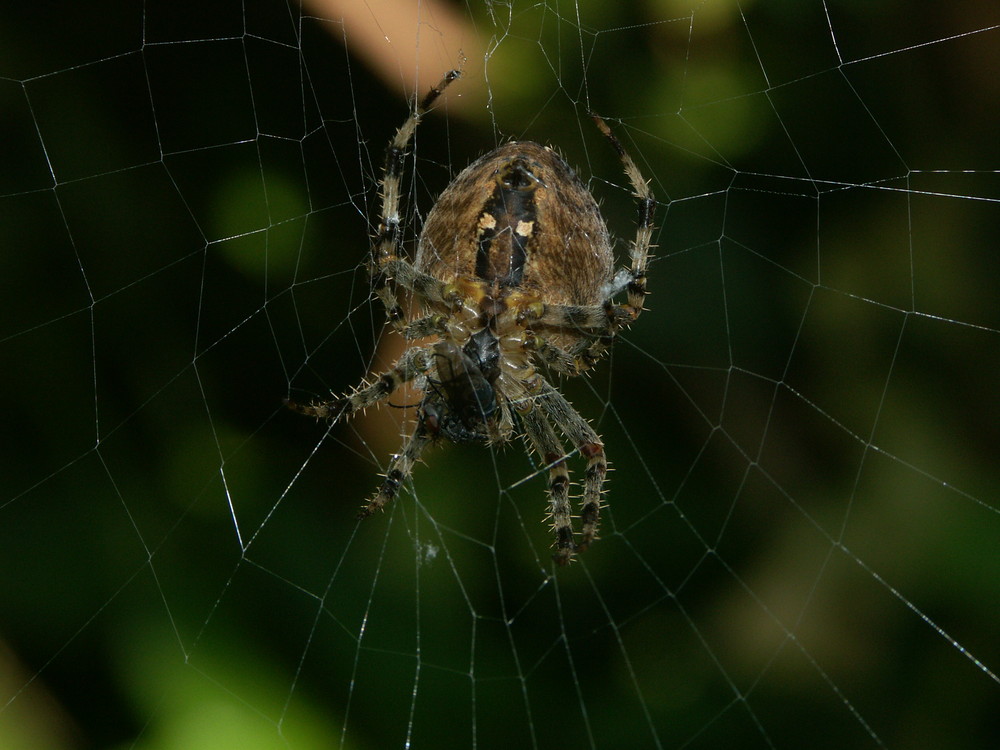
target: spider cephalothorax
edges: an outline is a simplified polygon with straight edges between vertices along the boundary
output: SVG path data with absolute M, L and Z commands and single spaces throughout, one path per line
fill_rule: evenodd
M 540 457 L 549 472 L 549 512 L 556 539 L 555 561 L 564 565 L 596 539 L 607 466 L 603 443 L 590 425 L 536 368 L 539 363 L 562 375 L 577 375 L 593 366 L 612 343 L 616 333 L 636 319 L 642 310 L 655 200 L 635 164 L 601 118 L 594 116 L 597 126 L 617 150 L 638 201 L 639 222 L 628 265 L 614 274 L 612 249 L 607 229 L 593 197 L 569 166 L 551 149 L 530 141 L 506 143 L 465 168 L 442 193 L 426 219 L 413 263 L 401 256 L 399 194 L 405 150 L 424 113 L 459 73 L 453 70 L 423 98 L 389 144 L 382 186 L 382 211 L 372 266 L 374 288 L 386 307 L 388 321 L 409 341 L 433 337 L 435 342 L 409 348 L 390 370 L 342 397 L 306 405 L 288 401 L 290 408 L 307 415 L 334 420 L 385 401 L 399 386 L 414 379 L 423 393 L 415 428 L 391 463 L 379 490 L 359 514 L 364 518 L 394 499 L 426 445 L 441 437 L 457 443 L 502 443 L 521 433 Z M 560 433 L 586 461 L 578 541 L 574 536 L 565 451 Z M 398 287 L 411 295 L 421 314 L 408 318 L 396 293 Z M 624 291 L 628 301 L 616 305 L 612 300 Z

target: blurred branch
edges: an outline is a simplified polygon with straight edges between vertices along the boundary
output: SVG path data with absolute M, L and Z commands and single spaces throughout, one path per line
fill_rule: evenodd
M 477 73 L 482 67 L 485 51 L 485 44 L 468 18 L 457 12 L 452 4 L 438 0 L 365 0 L 306 0 L 305 4 L 318 16 L 338 20 L 342 23 L 350 51 L 391 88 L 412 97 L 414 90 L 422 93 L 438 82 L 445 71 L 461 66 L 466 73 Z M 483 95 L 479 86 L 463 88 L 461 97 L 452 96 L 448 111 L 459 114 L 470 109 Z

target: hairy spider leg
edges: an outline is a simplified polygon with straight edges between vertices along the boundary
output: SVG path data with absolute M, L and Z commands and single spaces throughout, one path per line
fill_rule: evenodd
M 324 401 L 314 401 L 307 404 L 300 404 L 289 399 L 285 399 L 285 405 L 294 411 L 304 415 L 335 422 L 344 417 L 349 417 L 357 412 L 381 403 L 402 385 L 427 372 L 433 366 L 433 347 L 427 346 L 410 348 L 399 358 L 394 367 L 381 374 L 369 384 L 365 384 L 349 393 Z
M 551 424 L 542 412 L 529 398 L 526 410 L 520 414 L 521 422 L 530 443 L 545 465 L 549 466 L 549 513 L 555 538 L 556 551 L 552 558 L 560 565 L 566 565 L 572 557 L 575 550 L 571 517 L 571 506 L 568 495 L 570 479 L 566 463 L 564 449 Z
M 371 270 L 375 292 L 383 302 L 388 320 L 400 333 L 405 329 L 405 312 L 389 282 L 395 280 L 412 289 L 398 274 L 410 265 L 405 260 L 393 267 L 393 261 L 400 261 L 401 247 L 401 237 L 399 207 L 401 179 L 407 147 L 423 116 L 447 87 L 462 74 L 459 70 L 451 70 L 424 97 L 396 133 L 387 150 L 382 183 L 382 199 L 381 220 L 374 248 L 374 264 Z M 426 278 L 421 280 L 424 284 L 444 286 L 440 282 L 424 274 Z
M 598 435 L 584 418 L 580 416 L 564 397 L 543 378 L 539 378 L 538 394 L 534 398 L 543 411 L 587 461 L 581 510 L 581 538 L 575 549 L 582 552 L 596 539 L 599 527 L 603 488 L 607 472 L 607 462 L 603 444 Z
M 397 496 L 402 483 L 410 477 L 414 465 L 425 448 L 433 441 L 434 437 L 428 429 L 424 419 L 420 418 L 417 423 L 412 433 L 406 437 L 401 452 L 393 456 L 379 489 L 375 495 L 357 514 L 358 520 L 367 518 L 394 500 Z
M 631 267 L 622 269 L 612 282 L 612 287 L 604 294 L 608 298 L 615 296 L 620 290 L 615 287 L 623 283 L 628 295 L 628 305 L 631 309 L 633 322 L 641 314 L 646 294 L 646 273 L 651 245 L 655 210 L 655 200 L 648 183 L 642 175 L 632 158 L 603 119 L 596 115 L 592 115 L 597 127 L 610 142 L 618 154 L 628 178 L 633 188 L 633 194 L 637 201 L 638 217 L 636 236 L 631 245 L 630 254 Z

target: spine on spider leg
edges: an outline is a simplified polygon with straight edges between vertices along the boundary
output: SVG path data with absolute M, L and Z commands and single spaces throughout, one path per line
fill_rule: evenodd
M 649 258 L 649 249 L 653 247 L 651 243 L 655 213 L 655 200 L 649 190 L 648 185 L 643 181 L 645 192 L 636 192 L 638 220 L 639 226 L 636 237 L 631 250 L 631 279 L 627 286 L 628 303 L 635 311 L 635 318 L 643 309 L 644 299 L 648 292 L 646 288 L 646 270 Z
M 391 468 L 386 474 L 376 495 L 357 513 L 356 518 L 362 520 L 371 516 L 377 511 L 381 510 L 395 499 L 406 475 L 400 468 Z
M 588 343 L 581 350 L 576 356 L 577 366 L 580 372 L 586 372 L 597 364 L 614 343 L 615 337 L 615 333 L 609 333 L 599 337 Z M 618 330 L 618 327 L 611 327 L 612 332 Z
M 283 399 L 285 406 L 295 412 L 307 416 L 335 423 L 385 399 L 398 387 L 399 383 L 395 372 L 390 371 L 381 375 L 372 384 L 362 386 L 349 393 L 326 401 L 314 400 L 305 405 L 288 398 Z
M 403 149 L 405 145 L 398 147 L 393 143 L 390 147 L 387 155 L 382 194 L 382 218 L 373 248 L 373 256 L 368 267 L 373 289 L 384 305 L 388 322 L 398 329 L 402 324 L 405 317 L 404 311 L 398 300 L 395 290 L 390 286 L 391 280 L 385 267 L 395 259 L 400 241 L 400 232 L 398 208 L 400 179 L 403 161 Z
M 651 245 L 655 213 L 655 196 L 632 158 L 604 120 L 598 115 L 590 113 L 600 131 L 610 142 L 618 154 L 625 172 L 633 188 L 633 195 L 637 201 L 637 227 L 636 237 L 631 246 L 630 256 L 631 266 L 625 272 L 627 281 L 624 287 L 628 296 L 627 308 L 633 321 L 643 310 L 644 299 L 647 294 L 646 285 L 646 273 Z
M 549 453 L 543 457 L 551 466 L 550 470 L 549 485 L 551 527 L 554 533 L 556 550 L 551 557 L 557 565 L 564 566 L 570 563 L 578 549 L 573 538 L 571 504 L 569 498 L 569 475 L 565 460 L 561 458 L 561 453 Z
M 438 84 L 427 93 L 418 108 L 418 114 L 422 114 L 427 111 L 446 88 L 454 81 L 461 77 L 462 73 L 461 69 L 452 69 L 446 73 Z
M 527 440 L 542 460 L 549 468 L 549 511 L 548 516 L 555 539 L 556 550 L 553 555 L 553 560 L 560 566 L 566 565 L 572 560 L 576 547 L 574 543 L 569 495 L 570 478 L 563 448 L 552 426 L 539 411 L 528 401 L 521 418 Z
M 390 145 L 387 157 L 387 168 L 393 160 L 397 160 L 397 175 L 402 168 L 402 161 L 405 149 L 413 135 L 423 116 L 451 83 L 461 77 L 461 71 L 456 69 L 446 73 L 439 83 L 430 89 L 426 95 L 419 102 L 410 116 L 398 130 Z
M 576 547 L 577 553 L 586 550 L 593 541 L 597 540 L 604 488 L 607 472 L 607 461 L 603 442 L 588 422 L 576 412 L 561 394 L 549 385 L 545 383 L 537 400 L 545 412 L 573 444 L 587 461 L 585 473 L 583 500 L 581 511 L 581 538 Z
M 396 498 L 403 483 L 411 475 L 413 467 L 426 447 L 432 442 L 433 436 L 422 419 L 417 424 L 413 432 L 405 441 L 402 451 L 393 458 L 377 493 L 357 514 L 357 519 L 362 520 L 381 510 Z
M 450 84 L 461 76 L 461 71 L 456 69 L 448 72 L 436 86 L 432 87 L 424 97 L 415 107 L 410 116 L 398 130 L 389 145 L 386 161 L 386 175 L 401 174 L 406 147 L 411 139 L 422 117 Z
M 349 407 L 349 400 L 343 398 L 323 402 L 315 401 L 303 405 L 289 398 L 283 398 L 283 403 L 287 408 L 295 412 L 306 416 L 333 421 L 338 421 Z
M 580 361 L 570 353 L 555 346 L 533 332 L 526 330 L 521 346 L 524 352 L 536 354 L 544 363 L 557 372 L 564 375 L 573 376 L 579 375 L 583 368 L 580 365 Z
M 307 404 L 300 404 L 289 399 L 284 400 L 285 405 L 292 410 L 303 415 L 334 422 L 381 402 L 394 392 L 396 388 L 411 377 L 408 373 L 396 368 L 381 375 L 371 383 L 360 387 L 348 394 L 325 401 L 314 401 Z
M 394 289 L 390 287 L 390 280 L 385 271 L 380 271 L 375 274 L 373 281 L 373 289 L 385 308 L 386 320 L 395 329 L 399 332 L 404 331 L 406 324 L 406 313 Z
M 587 466 L 585 472 L 585 480 L 584 503 L 581 510 L 581 538 L 578 548 L 581 552 L 587 549 L 593 541 L 597 539 L 604 486 L 608 469 L 603 444 L 598 441 L 581 446 L 580 452 L 587 460 Z
M 384 401 L 400 386 L 430 369 L 433 361 L 432 350 L 428 347 L 415 347 L 407 350 L 393 368 L 379 375 L 370 382 L 364 381 L 354 390 L 344 395 L 325 401 L 314 401 L 308 404 L 300 404 L 288 398 L 284 399 L 285 406 L 298 413 L 320 419 L 335 421 L 370 407 L 376 406 Z
M 399 211 L 401 181 L 407 148 L 424 114 L 451 83 L 462 75 L 460 70 L 451 70 L 424 97 L 393 137 L 387 148 L 381 188 L 382 208 L 378 232 L 373 245 L 373 259 L 369 271 L 374 291 L 385 307 L 388 321 L 400 332 L 405 325 L 405 312 L 391 283 L 392 275 L 387 267 L 397 259 L 400 253 L 401 234 Z
M 456 69 L 446 73 L 442 80 L 427 93 L 404 123 L 397 131 L 390 143 L 387 150 L 384 177 L 384 181 L 393 178 L 398 179 L 402 172 L 406 149 L 422 117 L 450 84 L 461 76 L 461 71 Z

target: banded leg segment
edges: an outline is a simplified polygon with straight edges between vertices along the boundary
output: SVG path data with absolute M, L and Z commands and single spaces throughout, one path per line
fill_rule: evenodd
M 632 312 L 632 321 L 642 312 L 646 290 L 646 272 L 651 245 L 655 208 L 655 200 L 649 185 L 642 175 L 632 158 L 602 118 L 596 115 L 592 115 L 597 127 L 613 146 L 618 154 L 626 174 L 633 188 L 633 194 L 636 199 L 638 212 L 636 236 L 631 246 L 630 253 L 631 267 L 616 275 L 613 285 L 624 282 L 628 297 L 628 305 Z
M 607 472 L 607 463 L 603 443 L 588 422 L 576 412 L 566 399 L 548 383 L 542 380 L 536 402 L 548 417 L 573 444 L 587 461 L 581 511 L 581 538 L 576 547 L 577 551 L 583 551 L 597 538 L 602 504 L 603 487 Z
M 382 199 L 381 218 L 374 249 L 374 263 L 372 270 L 374 290 L 385 306 L 387 318 L 398 331 L 405 327 L 405 313 L 394 290 L 390 286 L 392 273 L 386 266 L 388 262 L 394 260 L 399 256 L 401 247 L 399 206 L 401 181 L 406 151 L 412 137 L 423 116 L 447 87 L 461 75 L 460 71 L 452 70 L 447 73 L 440 82 L 427 93 L 396 133 L 387 150 L 382 185 Z
M 394 455 L 379 489 L 373 498 L 358 512 L 357 519 L 364 519 L 381 510 L 396 498 L 403 483 L 410 477 L 414 465 L 427 445 L 433 441 L 433 437 L 428 430 L 423 419 L 419 419 L 413 432 L 408 436 L 404 442 L 401 453 Z
M 433 335 L 441 335 L 447 332 L 447 316 L 438 313 L 434 313 L 411 321 L 406 325 L 403 336 L 409 341 L 422 338 Z
M 525 335 L 523 345 L 524 350 L 535 355 L 550 368 L 561 374 L 572 376 L 578 375 L 589 366 L 584 360 L 579 359 L 573 351 L 566 350 L 529 331 Z
M 456 309 L 461 305 L 462 299 L 461 293 L 457 287 L 418 270 L 408 261 L 397 257 L 385 259 L 382 265 L 382 274 L 388 282 L 389 278 L 395 283 L 414 293 L 425 302 L 440 304 L 450 309 Z M 405 321 L 403 317 L 396 318 L 390 315 L 390 319 L 399 331 L 405 335 Z M 400 315 L 404 314 L 400 308 Z
M 550 367 L 561 373 L 572 376 L 580 374 L 594 366 L 611 346 L 618 331 L 628 326 L 634 318 L 631 307 L 625 304 L 615 305 L 609 301 L 599 305 L 580 305 L 542 304 L 535 308 L 521 312 L 517 322 L 532 331 L 555 332 L 566 331 L 580 337 L 580 342 L 564 350 L 540 338 L 536 340 L 527 339 L 525 349 L 531 349 Z
M 581 338 L 580 342 L 566 349 L 560 347 L 529 331 L 525 338 L 524 349 L 533 353 L 550 368 L 563 375 L 576 376 L 588 370 L 599 362 L 602 355 L 611 345 L 614 339 L 613 334 L 607 333 L 599 336 L 595 335 Z
M 292 410 L 304 415 L 335 422 L 344 417 L 349 417 L 355 413 L 385 401 L 399 387 L 431 369 L 433 362 L 433 347 L 415 347 L 405 351 L 393 368 L 381 374 L 369 384 L 364 383 L 352 392 L 327 401 L 314 401 L 308 404 L 300 404 L 289 399 L 285 399 L 286 406 Z
M 569 476 L 563 447 L 548 419 L 536 408 L 531 408 L 521 415 L 522 424 L 528 439 L 543 462 L 549 466 L 549 513 L 555 538 L 556 551 L 552 558 L 560 565 L 565 565 L 571 560 L 575 550 L 571 517 L 571 506 L 569 500 Z

